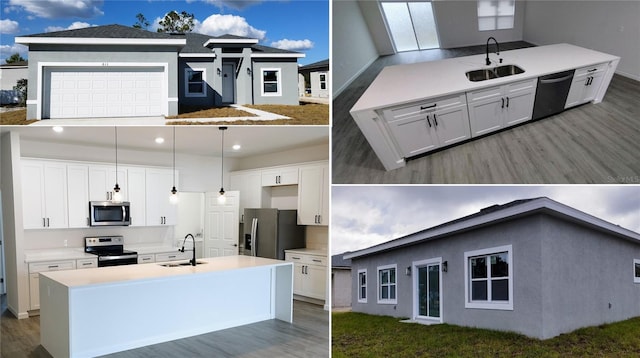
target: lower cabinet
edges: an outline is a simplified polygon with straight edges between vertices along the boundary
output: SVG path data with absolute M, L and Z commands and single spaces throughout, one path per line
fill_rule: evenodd
M 166 253 L 161 253 L 155 254 L 155 262 L 163 262 L 181 260 L 190 260 L 192 257 L 192 251 L 189 251 L 185 250 L 185 252 L 180 252 L 176 250 L 175 254 L 174 252 Z
M 66 260 L 62 261 L 40 262 L 29 264 L 29 276 L 30 298 L 30 310 L 36 310 L 40 308 L 39 291 L 39 276 L 40 272 L 56 271 L 63 270 L 71 270 L 76 268 L 76 260 Z M 96 263 L 97 267 L 97 259 L 93 259 Z
M 326 301 L 326 285 L 327 269 L 326 256 L 306 254 L 302 254 L 295 252 L 285 252 L 285 260 L 294 264 L 294 294 Z
M 580 104 L 588 102 L 593 100 L 597 94 L 598 90 L 603 79 L 607 64 L 601 64 L 597 65 L 576 69 L 574 75 L 564 108 L 569 108 Z
M 151 263 L 155 262 L 155 255 L 153 254 L 146 254 L 142 255 L 138 255 L 138 264 L 147 263 Z

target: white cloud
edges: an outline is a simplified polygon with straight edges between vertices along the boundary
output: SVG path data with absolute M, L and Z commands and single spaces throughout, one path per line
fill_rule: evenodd
M 28 12 L 43 18 L 67 18 L 71 17 L 88 18 L 105 14 L 100 8 L 103 4 L 103 0 L 10 0 L 9 4 L 15 7 L 22 7 Z
M 19 23 L 15 21 L 7 19 L 3 20 L 0 20 L 0 33 L 3 34 L 11 34 L 17 32 L 19 28 Z
M 239 36 L 254 38 L 262 41 L 265 38 L 266 32 L 255 28 L 247 23 L 246 19 L 240 16 L 230 15 L 214 14 L 205 19 L 202 23 L 198 23 L 194 31 L 199 33 L 217 36 L 228 34 Z
M 96 26 L 98 25 L 96 25 L 88 24 L 90 23 L 76 21 L 67 27 L 54 26 L 50 26 L 46 28 L 45 27 L 45 32 L 51 32 L 67 30 L 72 30 L 79 29 Z
M 284 39 L 282 40 L 271 42 L 271 46 L 274 47 L 285 50 L 296 51 L 301 51 L 308 50 L 313 48 L 314 44 L 311 40 L 307 39 L 301 40 L 294 40 Z
M 27 58 L 28 48 L 28 47 L 23 45 L 17 44 L 13 44 L 15 45 L 0 45 L 0 62 L 5 63 L 6 58 L 10 56 L 15 53 L 19 53 L 23 58 Z

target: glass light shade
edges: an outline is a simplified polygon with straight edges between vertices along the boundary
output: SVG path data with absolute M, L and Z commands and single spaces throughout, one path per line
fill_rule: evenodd
M 223 188 L 221 188 L 219 192 L 220 195 L 219 196 L 217 200 L 219 204 L 224 204 L 226 203 L 226 199 L 225 192 Z
M 169 198 L 170 203 L 174 205 L 178 203 L 179 199 L 177 191 L 174 187 Z
M 122 195 L 119 190 L 119 187 L 118 190 L 113 192 L 112 199 L 112 201 L 117 202 L 121 202 L 122 200 Z

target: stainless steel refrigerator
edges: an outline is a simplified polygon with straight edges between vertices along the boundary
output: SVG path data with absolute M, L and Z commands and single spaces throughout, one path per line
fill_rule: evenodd
M 263 209 L 244 209 L 244 235 L 240 247 L 240 252 L 245 255 L 284 260 L 284 249 L 304 248 L 306 245 L 304 226 L 297 225 L 297 210 Z

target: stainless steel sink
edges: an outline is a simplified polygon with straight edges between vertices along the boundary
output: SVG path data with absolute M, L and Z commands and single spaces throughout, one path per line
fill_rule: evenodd
M 500 66 L 493 69 L 494 73 L 499 77 L 501 77 L 524 73 L 524 70 L 519 67 L 515 65 L 503 65 L 505 66 Z
M 479 70 L 475 70 L 467 72 L 466 71 L 466 75 L 469 80 L 474 82 L 497 78 L 496 74 L 491 70 L 487 69 L 481 69 Z
M 173 267 L 188 266 L 192 264 L 189 262 L 169 262 L 167 263 L 163 263 L 159 264 L 160 266 L 169 267 Z M 206 264 L 206 262 L 200 261 L 196 261 L 196 265 L 205 264 Z
M 526 72 L 521 68 L 515 65 L 504 65 L 490 69 L 482 69 L 466 72 L 466 77 L 471 81 L 475 82 L 482 81 L 519 74 Z

